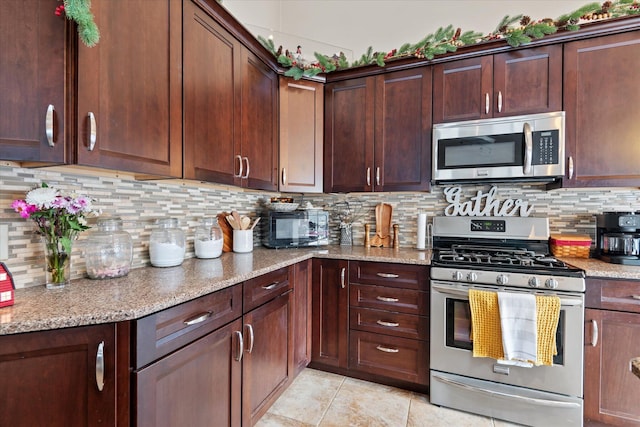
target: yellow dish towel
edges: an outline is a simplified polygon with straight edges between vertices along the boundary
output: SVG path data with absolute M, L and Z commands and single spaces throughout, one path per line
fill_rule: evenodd
M 498 359 L 504 359 L 498 301 L 498 297 L 496 292 L 484 291 L 473 289 L 469 289 L 469 303 L 471 311 L 471 317 L 473 348 L 473 357 L 488 357 Z
M 553 356 L 557 354 L 556 339 L 556 334 L 559 318 L 561 301 L 559 297 L 555 296 L 550 296 L 536 295 L 537 327 L 537 358 L 536 365 L 544 365 L 553 366 Z

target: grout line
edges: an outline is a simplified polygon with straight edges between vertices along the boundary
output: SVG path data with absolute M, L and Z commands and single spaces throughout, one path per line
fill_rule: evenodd
M 326 415 L 329 410 L 333 404 L 336 397 L 339 392 L 344 384 L 346 378 L 345 376 L 341 376 L 341 381 L 339 386 L 336 390 L 327 407 L 322 414 L 318 423 L 316 427 L 320 426 Z

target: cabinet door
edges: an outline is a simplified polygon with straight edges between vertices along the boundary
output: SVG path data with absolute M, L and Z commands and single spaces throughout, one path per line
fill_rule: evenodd
M 290 78 L 281 77 L 279 89 L 280 133 L 280 142 L 279 165 L 280 169 L 279 184 L 279 190 L 285 192 L 322 193 L 323 156 L 323 135 L 324 93 L 322 83 L 301 80 L 297 81 Z
M 263 415 L 284 390 L 289 383 L 293 376 L 293 347 L 290 343 L 292 339 L 290 290 L 281 296 L 244 315 L 244 338 L 245 348 L 243 364 L 242 426 L 252 426 Z
M 584 383 L 585 419 L 603 422 L 611 425 L 636 426 L 640 424 L 640 407 L 637 402 L 640 391 L 640 379 L 631 372 L 631 359 L 640 356 L 640 314 L 634 314 L 601 310 L 587 309 L 585 317 L 585 374 Z
M 525 114 L 549 112 L 562 110 L 562 45 L 556 45 L 516 50 L 511 52 L 495 55 L 493 66 L 494 70 L 493 83 L 494 88 L 492 109 L 494 117 L 509 116 Z
M 325 135 L 324 158 L 324 192 L 372 191 L 374 182 L 373 169 L 373 137 L 375 82 L 375 78 L 370 77 L 327 84 L 325 88 Z
M 200 427 L 211 426 L 240 426 L 241 385 L 242 365 L 240 361 L 242 354 L 239 338 L 242 322 L 238 319 L 135 373 L 136 408 L 134 417 L 137 426 L 161 427 L 186 426 Z
M 2 12 L 0 18 L 0 67 L 2 77 L 0 83 L 0 159 L 5 160 L 61 163 L 65 161 L 65 54 L 65 36 L 69 28 L 65 23 L 66 19 L 54 15 L 56 2 L 44 2 L 40 0 L 9 0 L 2 2 Z M 50 132 L 50 143 L 46 131 Z M 49 105 L 53 110 L 48 113 Z
M 493 113 L 491 102 L 493 91 L 493 56 L 484 56 L 483 57 L 473 58 L 449 62 L 435 65 L 433 71 L 433 122 L 437 123 L 478 119 L 491 117 Z
M 124 12 L 108 0 L 94 0 L 91 5 L 101 36 L 99 44 L 92 48 L 79 44 L 77 77 L 78 83 L 78 129 L 76 155 L 78 164 L 162 176 L 182 177 L 182 133 L 181 30 L 182 2 L 178 0 L 163 0 L 150 3 L 146 0 L 128 0 Z
M 110 324 L 4 336 L 0 337 L 0 377 L 3 385 L 0 389 L 0 400 L 2 404 L 1 424 L 14 427 L 49 426 L 71 427 L 76 426 L 116 425 L 116 362 L 115 325 Z M 105 381 L 101 391 L 98 386 L 101 366 Z M 99 347 L 103 350 L 103 362 L 98 356 Z
M 259 59 L 245 48 L 242 48 L 242 79 L 241 116 L 240 145 L 241 153 L 235 152 L 241 155 L 244 165 L 242 176 L 242 186 L 254 189 L 277 191 L 278 175 L 278 124 L 277 96 L 278 84 L 277 75 Z
M 343 368 L 348 368 L 348 300 L 349 296 L 348 277 L 348 262 L 340 260 L 314 259 L 313 266 L 312 327 L 313 331 L 312 344 L 312 360 L 314 364 Z
M 296 375 L 306 367 L 311 360 L 312 315 L 312 261 L 308 260 L 296 264 L 293 268 L 293 280 L 294 284 L 293 301 L 293 340 L 294 352 L 293 356 L 294 360 L 294 367 Z
M 432 86 L 431 67 L 423 67 L 418 69 L 384 74 L 376 78 L 375 111 L 375 122 L 374 187 L 375 191 L 422 191 L 430 189 L 431 165 L 431 90 Z
M 637 71 L 640 67 L 640 30 L 627 33 L 578 41 L 565 44 L 564 57 L 564 98 L 566 114 L 566 148 L 568 159 L 568 171 L 562 184 L 566 187 L 640 186 L 640 146 L 637 142 L 637 137 L 640 133 L 640 121 L 636 112 L 640 104 L 640 88 Z
M 234 157 L 240 149 L 235 147 L 234 143 L 240 128 L 238 118 L 240 114 L 240 78 L 236 70 L 240 61 L 240 44 L 225 30 L 201 9 L 190 1 L 184 3 L 184 69 L 184 178 L 234 185 L 235 175 L 239 173 L 240 159 Z

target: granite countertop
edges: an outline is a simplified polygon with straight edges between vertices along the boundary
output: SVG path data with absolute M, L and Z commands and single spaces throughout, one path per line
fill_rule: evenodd
M 595 258 L 562 258 L 563 261 L 571 265 L 584 270 L 587 277 L 595 277 L 617 279 L 633 279 L 640 280 L 640 266 L 634 266 L 608 263 Z
M 245 254 L 225 253 L 218 259 L 186 259 L 181 266 L 166 268 L 149 267 L 134 269 L 125 277 L 105 280 L 77 279 L 63 289 L 47 290 L 43 285 L 15 290 L 15 305 L 0 309 L 0 335 L 122 321 L 136 319 L 295 263 L 314 257 L 353 260 L 360 260 L 429 265 L 432 252 L 412 249 L 368 248 L 357 246 L 327 246 L 318 248 L 276 250 L 256 247 L 253 252 Z

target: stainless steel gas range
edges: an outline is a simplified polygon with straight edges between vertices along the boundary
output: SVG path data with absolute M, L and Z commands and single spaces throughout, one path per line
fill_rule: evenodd
M 435 404 L 527 425 L 540 426 L 558 425 L 567 426 L 581 426 L 583 417 L 583 336 L 585 280 L 583 272 L 564 263 L 549 254 L 549 226 L 547 218 L 525 217 L 435 217 L 433 226 L 434 246 L 431 273 L 430 400 Z M 524 367 L 504 365 L 492 358 L 476 358 L 472 356 L 471 319 L 468 293 L 470 289 L 557 295 L 561 302 L 560 315 L 556 336 L 557 354 L 553 359 L 553 366 Z

